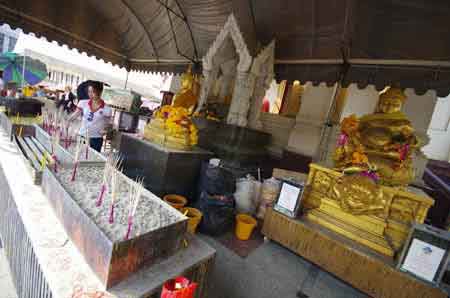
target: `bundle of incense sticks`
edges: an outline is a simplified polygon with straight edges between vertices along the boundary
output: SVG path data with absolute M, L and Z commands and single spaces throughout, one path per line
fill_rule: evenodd
M 76 174 L 80 156 L 83 139 L 82 141 L 81 137 L 77 137 L 76 139 L 76 143 L 74 161 L 74 166 L 71 179 L 72 182 L 75 181 Z
M 125 236 L 125 240 L 128 240 L 130 236 L 133 223 L 134 216 L 136 212 L 138 204 L 144 188 L 143 185 L 143 178 L 138 178 L 137 180 L 130 183 L 129 200 L 129 204 L 128 225 L 127 232 Z
M 103 199 L 108 183 L 108 181 L 111 181 L 111 175 L 112 177 L 114 171 L 118 171 L 121 166 L 121 162 L 122 160 L 119 154 L 112 154 L 110 155 L 109 155 L 105 164 L 105 167 L 103 175 L 103 179 L 101 188 L 96 204 L 97 207 L 101 206 Z
M 43 122 L 44 130 L 48 133 L 50 134 L 50 132 L 52 121 L 52 113 L 47 110 L 46 109 L 44 113 L 43 111 L 43 117 L 44 121 Z
M 70 122 L 66 120 L 63 116 L 63 118 L 61 118 L 61 127 L 62 139 L 64 142 L 64 147 L 67 149 L 69 145 L 69 128 Z
M 54 133 L 51 137 L 51 155 L 54 162 L 54 170 L 56 174 L 57 172 L 57 164 L 58 162 L 56 154 L 56 149 L 59 144 L 60 140 L 60 136 L 58 133 Z
M 76 140 L 79 132 L 81 123 L 79 122 L 70 122 L 68 126 L 68 146 L 69 148 L 72 144 L 73 140 Z
M 120 173 L 118 170 L 113 170 L 111 176 L 111 204 L 110 211 L 109 222 L 110 224 L 114 223 L 114 211 L 117 194 L 118 182 L 119 177 Z
M 45 131 L 47 131 L 48 121 L 48 110 L 44 108 L 43 108 L 41 112 L 42 118 L 42 126 Z
M 51 137 L 54 134 L 55 126 L 57 122 L 56 117 L 56 113 L 53 111 L 52 111 L 48 113 L 48 129 L 47 131 Z

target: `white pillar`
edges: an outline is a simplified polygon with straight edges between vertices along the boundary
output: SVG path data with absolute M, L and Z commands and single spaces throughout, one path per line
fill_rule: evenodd
M 238 71 L 236 76 L 234 92 L 227 119 L 227 123 L 243 127 L 246 127 L 249 120 L 247 119 L 250 106 L 250 98 L 253 92 L 255 77 L 252 73 L 246 72 L 242 72 Z
M 321 132 L 324 126 L 329 108 L 331 103 L 334 87 L 329 87 L 322 83 L 318 86 L 314 86 L 309 82 L 305 85 L 305 89 L 303 94 L 301 107 L 297 115 L 295 125 L 289 136 L 288 146 L 285 148 L 289 151 L 306 156 L 314 157 L 317 153 L 321 139 Z
M 403 106 L 403 111 L 408 117 L 408 118 L 412 123 L 418 137 L 423 144 L 428 144 L 430 139 L 427 132 L 429 127 L 437 100 L 436 92 L 432 90 L 427 91 L 424 95 L 417 95 L 413 89 L 406 89 L 405 92 L 407 100 Z M 416 182 L 421 183 L 423 175 L 428 159 L 422 150 L 413 157 L 413 164 L 416 176 Z
M 251 99 L 250 109 L 249 116 L 249 126 L 254 129 L 262 129 L 261 115 L 261 111 L 263 103 L 264 97 L 268 88 L 270 87 L 270 83 L 268 84 L 266 77 L 258 77 L 256 80 L 253 95 Z
M 176 94 L 181 88 L 181 76 L 179 75 L 174 75 L 171 80 L 170 87 L 168 91 L 175 93 Z M 163 91 L 167 91 L 168 90 L 161 90 Z
M 202 84 L 201 85 L 201 89 L 200 94 L 196 111 L 199 111 L 206 105 L 208 96 L 214 83 L 218 73 L 218 69 L 213 70 L 207 69 L 203 69 L 203 73 L 204 79 Z
M 3 46 L 2 51 L 3 53 L 8 51 L 9 43 L 9 36 L 4 34 L 3 37 L 4 35 L 3 43 L 2 48 Z
M 431 121 L 430 126 L 428 130 L 428 134 L 430 138 L 430 142 L 422 149 L 428 158 L 433 159 L 445 161 L 450 161 L 450 95 L 444 98 L 438 98 Z

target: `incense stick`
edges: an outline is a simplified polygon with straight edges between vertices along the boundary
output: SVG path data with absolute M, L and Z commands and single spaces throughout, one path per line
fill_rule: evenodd
M 89 144 L 90 142 L 88 130 L 87 124 L 85 128 L 85 134 L 86 146 L 86 150 L 85 157 L 87 161 L 88 159 L 90 144 Z
M 136 212 L 140 197 L 141 197 L 143 190 L 143 178 L 138 178 L 135 182 L 131 182 L 130 185 L 129 206 L 128 225 L 127 232 L 125 236 L 125 240 L 128 240 L 130 236 L 133 223 L 134 216 Z
M 111 176 L 113 175 L 113 171 L 118 171 L 121 166 L 121 159 L 120 155 L 110 154 L 112 155 L 109 155 L 105 164 L 105 167 L 103 175 L 103 179 L 101 189 L 96 204 L 97 207 L 101 206 L 101 205 L 103 201 L 104 193 L 106 190 L 108 183 L 108 181 L 111 181 Z
M 114 223 L 114 211 L 117 193 L 118 181 L 119 171 L 115 170 L 113 170 L 113 172 L 111 176 L 111 204 L 110 211 L 109 222 L 110 224 Z
M 76 144 L 74 160 L 74 166 L 72 175 L 71 180 L 72 182 L 75 181 L 76 174 L 79 161 L 79 158 L 81 149 L 81 145 L 82 141 L 81 137 L 78 137 L 76 140 Z
M 52 158 L 54 162 L 54 170 L 56 174 L 57 172 L 57 164 L 58 162 L 57 157 L 55 151 L 56 146 L 58 146 L 60 138 L 59 134 L 56 132 L 51 138 L 51 142 Z

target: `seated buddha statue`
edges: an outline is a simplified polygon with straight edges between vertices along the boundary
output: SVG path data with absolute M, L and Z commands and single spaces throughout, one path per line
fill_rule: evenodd
M 199 92 L 199 86 L 198 82 L 192 73 L 190 65 L 187 70 L 181 77 L 181 88 L 179 92 L 175 96 L 174 100 L 172 104 L 175 107 L 183 107 L 187 109 L 192 109 L 197 103 Z
M 350 167 L 360 167 L 364 169 L 370 169 L 376 172 L 382 184 L 393 186 L 400 185 L 408 185 L 414 178 L 414 173 L 412 165 L 412 153 L 419 148 L 419 143 L 416 137 L 411 123 L 401 109 L 406 97 L 402 90 L 397 88 L 389 88 L 380 93 L 379 100 L 375 113 L 364 116 L 358 119 L 353 115 L 343 120 L 341 127 L 341 133 L 335 155 L 336 167 L 341 170 Z

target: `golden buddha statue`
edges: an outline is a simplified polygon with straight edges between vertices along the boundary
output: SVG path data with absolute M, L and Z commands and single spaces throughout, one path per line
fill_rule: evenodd
M 191 66 L 189 66 L 187 70 L 181 77 L 181 89 L 175 96 L 174 100 L 172 104 L 175 107 L 183 107 L 187 109 L 193 109 L 197 103 L 199 92 L 199 84 L 197 79 L 192 73 Z
M 401 185 L 408 185 L 414 178 L 414 171 L 412 165 L 412 153 L 419 148 L 419 143 L 414 133 L 414 129 L 404 113 L 401 112 L 402 105 L 406 99 L 406 97 L 402 90 L 397 88 L 389 88 L 380 93 L 379 101 L 375 113 L 364 116 L 358 119 L 353 115 L 343 120 L 341 127 L 341 132 L 334 158 L 336 163 L 336 167 L 340 170 L 350 167 L 359 167 L 363 170 L 372 170 L 376 172 L 379 177 L 382 184 L 394 186 Z
M 334 157 L 336 169 L 331 169 L 311 163 L 303 205 L 304 216 L 309 220 L 359 243 L 381 254 L 392 257 L 403 247 L 411 226 L 414 222 L 423 223 L 429 208 L 433 205 L 433 200 L 419 191 L 412 192 L 406 187 L 414 178 L 412 163 L 413 152 L 419 148 L 419 143 L 414 133 L 411 123 L 401 109 L 406 97 L 402 90 L 395 88 L 390 88 L 380 93 L 378 104 L 375 113 L 358 118 L 355 114 L 345 118 L 341 124 L 341 131 Z

